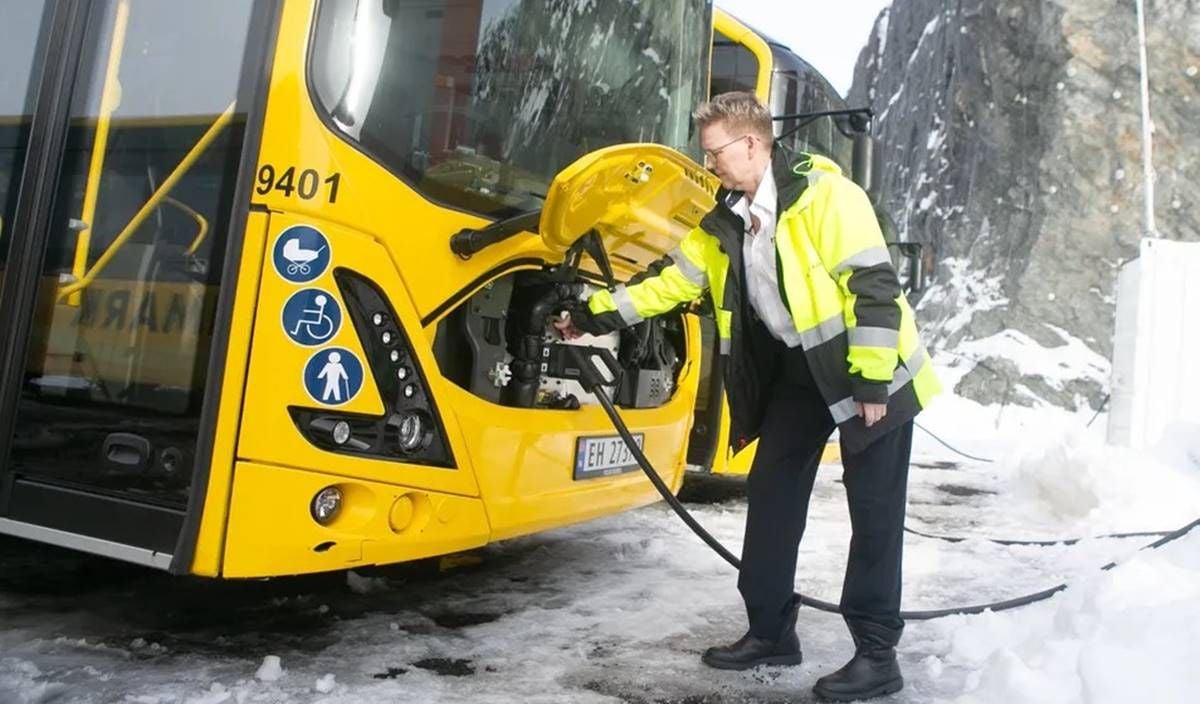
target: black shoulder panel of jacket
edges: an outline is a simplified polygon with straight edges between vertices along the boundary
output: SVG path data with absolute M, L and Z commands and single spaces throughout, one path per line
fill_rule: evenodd
M 795 172 L 794 166 L 812 158 L 806 153 L 793 153 L 777 143 L 772 153 L 772 173 L 776 181 L 777 199 L 777 214 L 782 214 L 785 210 L 793 205 L 808 186 L 808 177 Z

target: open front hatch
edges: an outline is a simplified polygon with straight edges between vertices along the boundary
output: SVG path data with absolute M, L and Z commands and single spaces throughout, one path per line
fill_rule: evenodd
M 625 281 L 673 249 L 713 206 L 718 183 L 714 176 L 679 152 L 657 144 L 623 144 L 602 149 L 585 155 L 559 173 L 551 184 L 540 218 L 539 229 L 544 243 L 553 251 L 566 252 L 584 236 L 596 231 L 610 260 L 616 280 Z M 602 276 L 595 261 L 589 259 L 580 264 L 583 270 Z

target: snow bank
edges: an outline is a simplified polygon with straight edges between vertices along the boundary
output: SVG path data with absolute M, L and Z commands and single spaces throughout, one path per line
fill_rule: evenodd
M 1113 703 L 1144 701 L 1166 704 L 1194 702 L 1200 687 L 1200 640 L 1192 636 L 1200 623 L 1200 528 L 1190 534 L 1157 550 L 1142 551 L 1119 567 L 1078 581 L 1076 585 L 1047 602 L 1019 611 L 948 619 L 940 624 L 949 647 L 943 656 L 947 664 L 968 669 L 967 692 L 956 701 L 969 704 L 1024 702 L 1030 704 Z M 941 664 L 932 660 L 929 671 L 940 670 Z
M 336 686 L 336 678 L 334 674 L 329 673 L 317 679 L 314 685 L 314 690 L 319 693 L 327 694 L 332 692 Z
M 1053 521 L 1055 525 L 1086 535 L 1117 531 L 1170 530 L 1185 524 L 1200 515 L 1200 469 L 1197 465 L 1171 458 L 1187 451 L 1179 446 L 1168 446 L 1151 453 L 1107 445 L 1079 429 L 1062 437 L 1036 440 L 1015 451 L 1002 468 L 1011 474 L 1010 491 L 1028 523 Z
M 0 658 L 0 693 L 15 697 L 15 699 L 4 699 L 5 704 L 39 704 L 56 700 L 67 691 L 67 687 L 59 683 L 40 680 L 43 674 L 34 663 L 15 658 Z
M 284 674 L 280 657 L 275 655 L 265 655 L 262 665 L 258 669 L 255 676 L 258 680 L 265 682 L 273 682 L 282 678 Z
M 190 698 L 186 700 L 186 704 L 225 704 L 233 699 L 234 694 L 228 690 L 225 686 L 219 683 L 213 683 L 207 692 L 201 695 Z
M 998 492 L 992 503 L 999 521 L 1017 528 L 1017 533 L 1008 537 L 1083 537 L 1115 532 L 1174 530 L 1200 515 L 1200 428 L 1177 424 L 1160 445 L 1150 450 L 1136 450 L 1109 445 L 1104 440 L 1104 418 L 1094 418 L 1092 411 L 1070 412 L 1049 407 L 984 406 L 970 400 L 947 395 L 937 398 L 929 409 L 916 418 L 919 428 L 914 435 L 914 457 L 947 457 L 947 450 L 929 432 L 963 452 L 992 461 L 989 465 L 958 456 L 953 459 L 964 465 L 985 466 L 994 475 Z M 950 389 L 964 372 L 963 365 L 937 367 L 944 384 Z

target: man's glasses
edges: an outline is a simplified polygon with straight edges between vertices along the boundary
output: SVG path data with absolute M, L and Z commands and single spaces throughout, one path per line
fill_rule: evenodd
M 750 136 L 751 135 L 742 135 L 721 146 L 711 150 L 703 150 L 704 155 L 707 160 L 715 162 L 723 150 Z

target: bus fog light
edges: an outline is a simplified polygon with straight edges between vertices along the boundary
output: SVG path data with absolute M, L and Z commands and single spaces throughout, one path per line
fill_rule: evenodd
M 342 501 L 342 492 L 337 487 L 331 486 L 323 489 L 315 495 L 310 505 L 310 512 L 314 520 L 321 525 L 328 525 L 339 512 Z
M 333 442 L 338 445 L 343 445 L 350 439 L 351 433 L 351 429 L 350 425 L 347 421 L 341 420 L 335 423 L 332 428 L 331 434 Z

